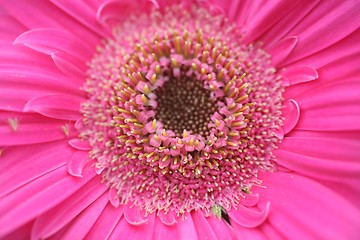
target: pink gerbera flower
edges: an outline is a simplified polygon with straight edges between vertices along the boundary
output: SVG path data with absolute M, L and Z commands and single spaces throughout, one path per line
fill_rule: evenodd
M 58 0 L 0 1 L 0 231 L 0 238 L 9 239 L 322 239 L 360 239 L 360 98 L 358 92 L 360 88 L 360 4 L 356 1 L 229 1 L 96 0 L 79 1 Z

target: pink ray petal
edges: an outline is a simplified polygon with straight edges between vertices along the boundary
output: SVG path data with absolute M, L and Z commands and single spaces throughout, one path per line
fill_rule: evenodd
M 280 148 L 276 152 L 278 163 L 290 169 L 308 176 L 315 178 L 325 179 L 334 181 L 345 182 L 343 183 L 350 181 L 355 182 L 360 180 L 358 173 L 360 170 L 360 165 L 358 162 L 358 157 L 360 146 L 359 142 L 355 141 L 345 140 L 340 141 L 336 138 L 332 138 L 292 137 L 284 138 Z
M 357 44 L 360 40 L 360 29 L 359 29 L 340 41 L 320 51 L 302 59 L 301 60 L 291 64 L 297 66 L 312 66 L 316 68 L 319 68 L 333 62 L 339 62 L 339 60 L 341 64 L 341 59 L 345 58 L 348 56 L 359 56 L 360 50 Z M 346 63 L 346 65 L 350 65 L 351 61 Z
M 178 219 L 176 224 L 170 226 L 163 224 L 160 218 L 156 217 L 155 228 L 153 238 L 154 240 L 169 239 L 179 239 L 184 240 L 188 239 L 197 240 L 198 238 L 197 232 L 191 215 L 189 213 L 185 213 L 184 216 L 182 216 Z
M 138 240 L 151 240 L 153 239 L 153 235 L 155 224 L 154 226 L 155 220 L 155 214 L 150 214 L 148 217 L 148 222 L 145 224 L 143 224 L 135 226 L 129 223 L 127 219 L 123 218 L 119 221 L 117 225 L 113 231 L 110 237 L 110 239 L 120 239 L 124 236 L 129 239 Z
M 174 212 L 170 211 L 169 210 L 166 214 L 162 209 L 159 213 L 159 217 L 162 223 L 164 223 L 166 225 L 171 226 L 175 224 L 176 224 L 177 220 L 176 214 Z
M 56 52 L 51 55 L 51 57 L 54 63 L 62 72 L 71 77 L 75 79 L 79 82 L 83 82 L 85 78 L 86 67 L 81 60 L 79 60 L 66 53 L 62 52 Z
M 88 168 L 84 173 L 84 178 L 75 178 L 67 174 L 64 166 L 50 173 L 35 180 L 14 192 L 1 199 L 0 200 L 0 214 L 1 212 L 0 224 L 2 227 L 0 235 L 4 235 L 17 228 L 39 215 L 52 208 L 71 195 L 79 189 L 91 179 L 94 177 L 95 173 L 92 169 Z
M 109 193 L 109 198 L 110 202 L 115 208 L 119 207 L 120 203 L 120 200 L 118 195 L 117 190 L 116 188 L 110 188 Z
M 236 239 L 235 235 L 234 230 L 229 224 L 222 219 L 218 219 L 217 217 L 208 217 L 207 220 L 216 235 L 217 235 L 218 239 L 227 239 L 231 240 L 232 239 Z
M 320 1 L 317 7 L 317 11 L 313 11 L 294 28 L 289 34 L 298 36 L 301 40 L 299 45 L 292 53 L 290 57 L 286 61 L 289 63 L 303 58 L 324 49 L 341 40 L 359 28 L 360 24 L 360 16 L 358 13 L 359 6 L 360 6 L 358 1 L 342 1 L 338 2 L 336 1 L 329 3 Z
M 303 94 L 299 96 L 297 101 L 301 108 L 307 110 L 314 110 L 319 109 L 319 110 L 323 107 L 327 107 L 331 105 L 336 105 L 340 103 L 341 107 L 347 107 L 343 104 L 349 104 L 358 102 L 360 99 L 360 95 L 358 94 L 358 90 L 360 87 L 360 83 L 355 77 L 354 81 L 350 81 L 345 84 L 333 84 L 323 85 L 318 87 L 314 89 L 309 89 L 307 94 Z M 353 106 L 349 106 L 353 110 L 357 110 Z
M 62 239 L 71 239 L 75 236 L 79 239 L 84 239 L 85 237 L 101 214 L 105 207 L 108 202 L 108 198 L 107 194 L 103 194 L 103 195 L 90 205 L 76 217 L 66 229 L 62 236 Z
M 331 182 L 327 180 L 321 180 L 321 179 L 318 181 L 330 189 L 347 199 L 348 201 L 359 209 L 360 209 L 360 203 L 359 199 L 360 193 L 360 186 L 358 182 L 359 181 L 356 181 L 346 182 L 346 188 L 344 188 L 344 183 L 340 181 L 336 182 Z
M 319 0 L 315 0 L 311 1 L 302 1 L 301 4 L 298 4 L 291 9 L 284 12 L 285 15 L 270 28 L 260 36 L 257 40 L 259 40 L 267 46 L 279 41 L 279 40 L 283 38 L 297 25 L 301 22 L 303 18 L 317 6 Z
M 280 73 L 283 77 L 287 83 L 285 86 L 293 85 L 306 82 L 312 81 L 318 79 L 319 76 L 317 71 L 313 68 L 305 66 L 293 66 L 295 67 L 290 67 L 285 69 L 285 71 Z
M 329 89 L 335 92 L 337 86 L 334 84 L 338 84 L 340 88 L 346 88 L 348 84 L 350 86 L 358 83 L 358 77 L 360 70 L 358 67 L 358 63 L 360 63 L 360 54 L 353 54 L 342 57 L 335 61 L 329 63 L 317 69 L 319 77 L 316 81 L 307 82 L 306 84 L 298 84 L 288 87 L 285 92 L 284 95 L 285 98 L 292 98 L 296 99 L 301 98 L 307 99 L 313 97 L 312 95 L 320 96 L 328 94 L 321 89 Z M 334 97 L 334 93 L 330 93 L 327 99 L 332 98 L 332 102 L 336 100 Z M 348 97 L 344 95 L 339 100 Z M 346 69 L 346 71 L 339 71 L 339 69 Z M 319 101 L 322 105 L 325 101 Z M 312 103 L 317 105 L 317 102 Z
M 265 223 L 260 226 L 260 230 L 267 238 L 268 239 L 285 240 L 287 239 L 280 233 L 280 232 L 275 229 L 269 221 L 266 221 Z
M 144 224 L 149 220 L 147 219 L 149 218 L 145 217 L 144 212 L 140 210 L 137 206 L 132 207 L 130 204 L 126 204 L 124 207 L 124 217 L 128 222 L 130 224 L 135 226 Z
M 86 61 L 92 58 L 93 49 L 84 42 L 79 38 L 72 34 L 62 30 L 46 28 L 39 28 L 30 30 L 20 35 L 14 42 L 14 44 L 22 44 L 30 48 L 43 53 L 50 55 L 55 53 L 59 51 L 68 54 L 77 58 L 85 65 Z
M 287 37 L 283 39 L 269 47 L 268 51 L 272 57 L 272 62 L 274 66 L 277 66 L 282 65 L 283 61 L 288 57 L 295 47 L 298 42 L 298 38 L 295 36 L 291 36 L 293 37 Z
M 85 239 L 108 239 L 116 226 L 123 215 L 123 206 L 121 205 L 117 208 L 116 208 L 110 203 L 108 203 L 97 220 L 93 226 L 90 230 Z
M 106 37 L 110 34 L 96 21 L 96 13 L 95 9 L 88 5 L 90 3 L 80 1 L 72 2 L 74 1 L 58 0 L 51 0 L 52 3 L 62 10 L 70 15 L 75 19 L 98 35 L 102 37 Z
M 84 151 L 88 151 L 92 149 L 88 141 L 84 141 L 80 139 L 76 138 L 77 139 L 73 139 L 69 141 L 69 144 L 74 148 L 78 150 Z
M 299 106 L 295 100 L 291 99 L 285 102 L 283 108 L 284 123 L 283 128 L 284 134 L 286 134 L 290 132 L 296 125 L 297 124 L 300 117 L 300 110 Z
M 223 6 L 221 7 L 226 8 L 226 10 L 228 18 L 233 20 L 235 22 L 240 26 L 246 25 L 245 24 L 248 19 L 249 14 L 250 15 L 252 7 L 256 4 L 255 2 L 250 0 L 241 1 L 237 1 L 233 0 L 235 1 L 231 1 L 231 5 L 230 3 L 225 4 L 224 3 L 226 2 L 222 1 L 218 1 L 219 3 L 217 4 L 224 4 Z
M 227 212 L 230 218 L 230 221 L 233 222 L 233 221 L 240 225 L 244 227 L 252 228 L 256 227 L 260 225 L 267 219 L 270 209 L 270 202 L 268 202 L 265 207 L 265 208 L 259 211 L 257 208 L 253 207 L 253 208 L 240 205 L 239 204 L 238 209 L 231 209 L 231 210 Z
M 262 232 L 260 228 L 250 228 L 244 227 L 240 225 L 235 222 L 235 223 L 231 224 L 234 229 L 236 239 L 240 239 L 259 240 L 267 240 L 269 239 L 264 232 Z
M 33 221 L 30 222 L 13 231 L 7 235 L 2 238 L 4 240 L 26 240 L 31 239 L 31 233 L 32 227 L 34 223 Z
M 359 210 L 351 204 L 339 194 L 308 178 L 294 174 L 277 172 L 275 173 L 269 173 L 261 172 L 258 177 L 263 180 L 263 184 L 267 188 L 258 188 L 256 191 L 261 194 L 263 199 L 271 201 L 274 210 L 270 212 L 268 219 L 277 230 L 287 238 L 293 236 L 306 237 L 301 239 L 313 238 L 322 239 L 356 239 L 360 225 Z M 325 228 L 318 226 L 327 226 Z
M 32 239 L 44 239 L 50 236 L 55 233 L 63 227 L 77 216 L 103 194 L 108 188 L 105 184 L 101 184 L 101 180 L 100 176 L 92 179 L 78 190 L 70 196 L 64 201 L 59 204 L 37 218 L 33 227 L 32 234 Z
M 132 13 L 135 12 L 137 5 L 138 7 L 137 1 L 117 0 L 106 0 L 108 1 L 104 1 L 102 5 L 98 8 L 97 15 L 97 20 L 102 24 L 105 26 L 111 26 L 117 22 L 119 22 L 125 19 Z
M 35 179 L 56 169 L 65 165 L 67 159 L 74 151 L 68 146 L 66 142 L 56 142 L 54 143 L 50 143 L 18 147 L 18 146 L 6 148 L 6 149 L 2 151 L 0 165 L 1 184 L 0 185 L 0 197 L 2 197 L 14 190 Z
M 244 198 L 240 198 L 239 201 L 240 204 L 245 206 L 248 207 L 252 207 L 256 205 L 258 203 L 259 199 L 259 195 L 257 194 L 246 194 Z
M 52 95 L 47 95 L 39 97 L 34 98 L 27 102 L 24 108 L 24 112 L 36 112 L 44 116 L 57 119 L 68 120 L 76 120 L 81 118 L 80 108 L 80 104 L 85 100 L 83 96 L 67 95 L 54 94 Z
M 15 38 L 17 36 L 23 32 L 27 30 L 23 25 L 22 25 L 11 16 L 6 13 L 1 12 L 0 15 L 1 20 L 0 23 L 0 27 L 1 37 L 0 42 L 3 41 L 8 42 L 12 42 Z
M 197 233 L 199 239 L 212 239 L 214 240 L 221 239 L 223 238 L 218 238 L 217 236 L 210 225 L 205 217 L 200 211 L 193 211 L 191 214 Z M 211 216 L 212 218 L 216 218 L 215 216 Z
M 87 40 L 86 43 L 88 43 L 92 46 L 97 46 L 100 40 L 100 36 L 91 31 L 83 25 L 76 20 L 72 18 L 63 11 L 51 3 L 47 1 L 45 2 L 41 0 L 34 0 L 30 2 L 26 0 L 15 0 L 10 2 L 8 1 L 2 1 L 2 6 L 13 16 L 21 23 L 29 29 L 42 28 L 54 28 L 61 29 L 72 32 L 74 34 L 82 37 Z
M 0 145 L 7 146 L 16 145 L 20 145 L 44 142 L 48 142 L 63 139 L 67 139 L 78 134 L 77 130 L 75 130 L 73 124 L 68 121 L 58 120 L 47 118 L 37 114 L 27 113 L 29 114 L 0 111 L 0 132 L 2 133 L 2 137 L 0 139 Z
M 89 158 L 89 154 L 88 152 L 80 151 L 76 151 L 76 152 L 71 155 L 73 156 L 68 157 L 67 162 L 67 170 L 70 175 L 77 177 L 82 177 L 82 173 L 84 168 L 87 163 L 91 161 Z
M 155 220 L 155 226 L 156 226 L 154 230 L 153 237 L 154 240 L 169 239 L 179 239 L 178 237 L 177 230 L 176 232 L 177 228 L 176 225 L 173 225 L 169 226 L 165 224 L 161 221 L 159 217 L 156 217 Z
M 285 1 L 277 1 L 279 2 L 271 1 L 262 2 L 261 6 L 251 19 L 250 17 L 247 25 L 249 30 L 246 37 L 246 42 L 251 42 L 253 41 L 262 34 L 273 26 L 277 22 L 282 19 L 286 15 L 288 11 L 290 11 L 298 5 L 301 4 L 301 1 L 293 1 L 289 2 Z

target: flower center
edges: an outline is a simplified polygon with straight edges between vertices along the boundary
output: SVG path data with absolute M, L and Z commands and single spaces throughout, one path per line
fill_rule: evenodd
M 215 102 L 210 96 L 211 92 L 203 87 L 201 81 L 187 77 L 187 76 L 177 78 L 173 76 L 170 76 L 170 80 L 165 83 L 163 87 L 158 89 L 154 92 L 156 95 L 158 104 L 155 110 L 155 119 L 157 119 L 164 124 L 164 128 L 173 131 L 176 136 L 180 136 L 185 131 L 189 131 L 190 134 L 196 135 L 198 134 L 204 137 L 209 136 L 210 129 L 209 125 L 211 117 L 217 109 Z
M 84 124 L 81 135 L 89 141 L 92 147 L 90 155 L 96 162 L 96 170 L 112 188 L 116 189 L 120 203 L 133 203 L 148 212 L 152 212 L 160 210 L 173 211 L 179 214 L 197 209 L 210 213 L 213 206 L 220 206 L 225 209 L 237 206 L 239 198 L 244 196 L 253 186 L 260 184 L 257 178 L 258 171 L 272 170 L 274 165 L 272 151 L 279 141 L 276 134 L 282 123 L 281 115 L 282 89 L 280 81 L 267 53 L 262 50 L 259 44 L 244 45 L 240 30 L 221 16 L 213 16 L 207 11 L 196 6 L 186 10 L 178 6 L 172 6 L 162 12 L 154 11 L 147 15 L 136 16 L 114 29 L 113 35 L 94 57 L 91 63 L 85 88 L 89 95 L 88 101 L 83 104 Z

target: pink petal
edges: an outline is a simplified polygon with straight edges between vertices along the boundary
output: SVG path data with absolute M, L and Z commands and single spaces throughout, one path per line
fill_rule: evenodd
M 227 17 L 235 22 L 240 26 L 245 25 L 248 19 L 249 15 L 251 15 L 252 10 L 256 4 L 256 2 L 251 0 L 239 1 L 235 0 L 226 2 L 222 1 L 218 0 L 220 1 L 216 1 L 218 5 L 222 7 L 227 14 L 226 13 Z
M 43 53 L 50 55 L 55 53 L 59 51 L 68 54 L 81 60 L 82 64 L 85 65 L 86 61 L 92 58 L 93 49 L 81 40 L 70 33 L 56 29 L 52 29 L 42 28 L 40 29 L 33 29 L 26 32 L 20 35 L 14 42 L 14 44 L 22 44 L 30 48 Z
M 82 173 L 84 168 L 87 163 L 91 161 L 89 158 L 89 153 L 87 152 L 81 151 L 77 151 L 70 157 L 68 157 L 67 162 L 67 170 L 70 175 L 77 177 L 82 177 Z
M 5 65 L 0 64 L 0 96 L 2 96 L 2 100 L 0 102 L 0 109 L 8 110 L 21 111 L 27 101 L 35 97 L 47 94 L 60 93 L 64 93 L 81 95 L 80 83 L 76 83 L 66 78 L 62 75 L 59 75 L 53 72 L 49 68 L 45 68 L 41 66 L 37 67 L 29 67 L 29 64 L 24 62 L 13 66 Z
M 197 240 L 198 238 L 196 229 L 191 215 L 185 212 L 184 216 L 183 216 L 178 219 L 176 224 L 169 226 L 162 223 L 160 219 L 156 216 L 155 223 L 155 228 L 153 238 L 154 240 L 169 239 L 184 239 L 184 240 L 188 239 Z
M 244 227 L 240 225 L 235 222 L 235 223 L 231 224 L 234 229 L 235 235 L 236 235 L 236 239 L 256 240 L 266 240 L 270 239 L 264 234 L 266 233 L 262 232 L 260 228 L 250 228 Z
M 23 32 L 27 30 L 25 27 L 18 22 L 11 16 L 10 16 L 6 13 L 1 12 L 0 15 L 0 19 L 1 19 L 0 23 L 0 27 L 1 37 L 0 41 L 12 42 L 15 38 L 17 36 Z
M 290 169 L 311 177 L 341 182 L 354 181 L 360 181 L 360 177 L 358 173 L 360 172 L 360 163 L 358 162 L 360 145 L 359 141 L 344 140 L 340 140 L 336 138 L 288 137 L 284 139 L 276 153 L 278 163 Z
M 50 236 L 55 233 L 63 227 L 77 216 L 103 194 L 108 188 L 106 185 L 101 183 L 101 178 L 100 176 L 90 180 L 88 183 L 81 187 L 81 188 L 55 207 L 43 214 L 37 218 L 33 227 L 32 234 L 32 239 L 44 239 Z
M 122 239 L 125 235 L 127 239 L 138 240 L 152 240 L 153 238 L 154 226 L 155 218 L 155 214 L 152 214 L 148 216 L 148 222 L 145 224 L 143 224 L 135 226 L 129 223 L 127 219 L 123 218 L 121 219 L 113 231 L 110 237 L 110 239 Z
M 336 62 L 336 64 L 343 63 L 342 59 L 345 59 L 350 56 L 353 56 L 353 59 L 359 56 L 360 50 L 358 46 L 358 42 L 360 41 L 360 29 L 355 31 L 340 41 L 320 51 L 300 60 L 295 63 L 293 63 L 290 65 L 311 66 L 317 68 L 322 67 L 330 63 Z M 354 61 L 349 61 L 344 64 L 349 65 Z M 358 64 L 353 64 L 356 66 Z
M 278 41 L 283 38 L 307 15 L 317 6 L 319 0 L 315 0 L 311 1 L 302 1 L 301 4 L 298 4 L 291 9 L 283 12 L 285 15 L 270 28 L 257 39 L 263 42 L 266 46 Z
M 214 239 L 212 240 L 221 239 L 216 236 L 216 235 L 205 217 L 204 217 L 202 212 L 198 211 L 193 211 L 191 215 L 197 232 L 198 239 Z M 215 218 L 217 217 L 213 216 L 211 217 Z
M 360 86 L 357 82 L 352 83 L 348 83 L 345 85 L 340 85 L 329 87 L 330 88 L 323 87 L 321 91 L 313 94 L 314 88 L 308 91 L 309 96 L 297 99 L 302 111 L 302 115 L 296 127 L 297 129 L 312 130 L 353 130 L 360 129 L 360 109 L 359 105 L 360 97 L 358 90 Z
M 14 190 L 35 179 L 56 169 L 65 165 L 67 159 L 74 151 L 68 146 L 66 142 L 57 142 L 55 143 L 50 143 L 27 146 L 23 146 L 9 147 L 3 150 L 1 155 L 0 168 L 1 181 L 0 190 L 0 196 L 4 196 Z
M 31 232 L 33 224 L 34 224 L 33 221 L 32 221 L 11 232 L 7 235 L 1 238 L 4 240 L 26 240 L 31 239 Z M 1 236 L 1 232 L 0 234 Z
M 298 175 L 278 172 L 274 173 L 269 173 L 261 172 L 258 177 L 263 180 L 263 184 L 267 188 L 258 188 L 257 191 L 261 194 L 263 199 L 271 201 L 274 210 L 269 213 L 269 220 L 276 229 L 287 238 L 291 238 L 296 235 L 301 239 L 356 239 L 359 233 L 358 230 L 360 226 L 359 211 L 345 199 L 341 195 L 334 192 L 320 184 L 307 178 Z
M 266 221 L 265 223 L 260 226 L 260 229 L 263 234 L 267 237 L 267 239 L 285 240 L 287 239 L 278 231 L 268 222 L 270 221 Z
M 240 204 L 247 207 L 251 207 L 256 205 L 258 203 L 259 199 L 259 195 L 257 194 L 246 194 L 244 198 L 240 198 L 239 201 Z
M 166 214 L 162 209 L 159 213 L 159 217 L 162 223 L 164 223 L 166 225 L 171 226 L 175 224 L 176 224 L 177 220 L 176 214 L 172 211 L 168 211 Z
M 120 203 L 120 200 L 118 195 L 117 190 L 116 188 L 111 188 L 109 191 L 109 198 L 110 202 L 115 208 L 119 207 Z
M 94 224 L 101 214 L 105 207 L 108 202 L 108 198 L 107 194 L 103 194 L 103 195 L 90 205 L 83 211 L 70 223 L 69 227 L 67 227 L 66 232 L 62 234 L 62 239 L 71 239 L 75 236 L 79 239 L 84 239 L 86 235 L 92 228 Z
M 65 167 L 62 167 L 29 183 L 23 187 L 8 195 L 0 200 L 0 214 L 1 212 L 0 226 L 2 226 L 2 234 L 5 234 L 21 226 L 32 219 L 52 208 L 71 195 L 79 189 L 95 175 L 93 169 L 88 168 L 84 173 L 84 178 L 75 178 L 67 174 Z
M 24 109 L 25 112 L 36 112 L 42 115 L 52 118 L 67 120 L 76 120 L 81 118 L 80 108 L 80 104 L 85 100 L 83 97 L 71 95 L 62 95 L 55 94 L 51 95 L 47 95 L 31 99 L 25 106 Z
M 78 150 L 84 151 L 88 151 L 92 149 L 88 141 L 84 141 L 80 139 L 76 138 L 77 139 L 73 139 L 69 141 L 69 144 L 74 148 Z
M 283 17 L 287 15 L 287 13 L 297 6 L 301 4 L 301 1 L 266 1 L 260 3 L 260 7 L 254 15 L 249 18 L 247 25 L 248 30 L 246 38 L 246 42 L 252 42 L 263 33 L 267 30 L 271 28 L 276 22 L 280 21 Z
M 239 204 L 238 209 L 231 209 L 231 210 L 227 212 L 230 218 L 230 221 L 233 222 L 233 221 L 240 225 L 244 227 L 251 228 L 252 228 L 256 227 L 260 225 L 265 221 L 268 216 L 270 208 L 270 202 L 268 202 L 265 207 L 265 208 L 259 211 L 257 208 L 253 207 L 253 208 L 240 205 Z
M 135 226 L 140 225 L 142 225 L 148 221 L 147 217 L 144 216 L 144 212 L 140 210 L 137 206 L 132 207 L 130 204 L 126 204 L 124 207 L 124 217 L 128 222 L 130 224 Z
M 37 114 L 27 113 L 29 114 L 21 113 L 17 113 L 2 111 L 0 111 L 0 131 L 2 135 L 0 139 L 0 145 L 6 146 L 38 143 L 54 141 L 62 139 L 66 139 L 78 134 L 77 130 L 75 130 L 73 124 L 68 121 L 58 120 L 47 118 Z
M 88 5 L 89 3 L 81 1 L 75 1 L 77 2 L 62 0 L 51 0 L 52 3 L 62 10 L 70 15 L 82 24 L 91 30 L 98 35 L 103 37 L 107 37 L 109 33 L 108 34 L 103 27 L 96 21 L 96 13 L 95 9 Z
M 285 102 L 283 108 L 284 123 L 283 128 L 284 134 L 286 134 L 290 132 L 296 125 L 297 124 L 300 117 L 300 110 L 299 106 L 295 100 L 291 99 Z
M 209 217 L 208 216 L 207 221 L 210 225 L 216 235 L 217 235 L 218 239 L 227 239 L 231 240 L 232 239 L 236 239 L 235 235 L 234 230 L 228 223 L 221 219 L 219 219 L 216 217 Z
M 280 73 L 285 79 L 288 84 L 286 86 L 307 82 L 315 80 L 319 77 L 318 72 L 313 68 L 305 66 L 293 66 L 295 67 L 290 67 L 285 69 L 285 71 Z
M 134 13 L 138 5 L 136 2 L 138 1 L 116 0 L 107 0 L 98 8 L 97 15 L 97 20 L 105 26 L 107 25 L 109 26 L 113 26 L 114 24 L 122 21 L 132 13 Z
M 154 230 L 153 237 L 154 240 L 169 239 L 181 239 L 178 237 L 177 230 L 177 224 L 169 226 L 164 224 L 161 220 L 160 218 L 156 217 L 155 220 L 155 226 L 156 226 Z M 183 221 L 182 218 L 181 221 Z
M 75 80 L 79 82 L 84 82 L 86 70 L 87 69 L 83 62 L 82 61 L 72 57 L 72 56 L 66 53 L 62 52 L 56 52 L 51 55 L 51 57 L 54 63 L 62 72 L 71 77 L 78 80 Z
M 359 28 L 360 24 L 360 16 L 358 10 L 360 6 L 360 2 L 356 1 L 335 1 L 331 3 L 320 1 L 315 11 L 313 11 L 300 22 L 289 34 L 298 36 L 301 40 L 297 48 L 293 52 L 291 56 L 286 62 L 293 62 L 303 58 L 324 49 L 341 40 Z
M 272 57 L 272 62 L 274 66 L 277 66 L 282 65 L 283 62 L 289 55 L 293 50 L 298 42 L 298 38 L 296 37 L 287 37 L 274 44 L 267 49 L 267 50 Z
M 72 32 L 75 35 L 81 36 L 92 46 L 98 45 L 101 37 L 95 34 L 76 20 L 72 18 L 64 12 L 51 3 L 47 1 L 37 0 L 33 0 L 30 2 L 26 0 L 15 0 L 10 2 L 8 1 L 2 1 L 2 6 L 13 16 L 21 23 L 29 29 L 42 28 L 54 28 L 61 29 Z
M 123 216 L 123 207 L 121 206 L 117 208 L 113 207 L 112 203 L 108 203 L 97 220 L 93 226 L 90 230 L 86 237 L 86 239 L 108 239 L 122 216 Z

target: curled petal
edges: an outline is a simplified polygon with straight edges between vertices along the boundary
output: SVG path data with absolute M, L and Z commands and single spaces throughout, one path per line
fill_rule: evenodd
M 90 151 L 91 150 L 91 146 L 89 145 L 88 141 L 84 141 L 80 139 L 76 138 L 77 139 L 73 139 L 68 142 L 72 147 L 78 150 L 86 151 Z
M 306 66 L 297 66 L 293 67 L 288 68 L 283 72 L 280 74 L 287 80 L 285 86 L 289 86 L 301 83 L 312 81 L 318 78 L 319 77 L 318 72 L 314 68 Z
M 90 160 L 88 156 L 88 153 L 83 151 L 77 151 L 68 159 L 67 164 L 67 172 L 73 176 L 78 177 L 82 177 L 82 172 L 86 163 Z
M 168 226 L 172 226 L 173 225 L 177 222 L 175 213 L 171 211 L 169 211 L 166 213 L 162 210 L 160 211 L 159 212 L 159 217 L 162 223 L 163 223 Z
M 149 220 L 145 217 L 144 217 L 141 211 L 138 207 L 130 207 L 130 204 L 128 204 L 124 206 L 124 216 L 128 223 L 135 226 L 141 225 L 147 222 Z
M 119 207 L 120 203 L 119 196 L 118 197 L 116 188 L 111 188 L 109 191 L 109 198 L 110 202 L 115 208 Z
M 295 100 L 291 99 L 286 102 L 285 102 L 283 110 L 283 116 L 285 117 L 283 129 L 284 133 L 285 134 L 289 133 L 296 125 L 298 123 L 300 116 L 300 108 L 298 104 Z
M 252 207 L 256 205 L 258 203 L 259 199 L 259 194 L 246 194 L 244 198 L 240 198 L 240 200 L 239 200 L 241 205 L 243 205 L 247 207 Z
M 245 227 L 252 228 L 256 227 L 262 224 L 267 218 L 269 213 L 270 207 L 270 202 L 266 202 L 268 203 L 265 205 L 265 209 L 259 211 L 255 208 L 250 208 L 240 205 L 239 206 L 237 210 L 233 209 L 232 210 L 228 212 L 230 219 L 234 221 L 238 224 Z

